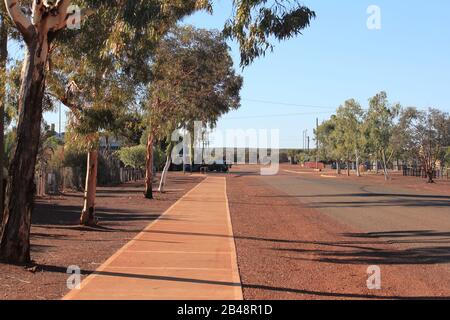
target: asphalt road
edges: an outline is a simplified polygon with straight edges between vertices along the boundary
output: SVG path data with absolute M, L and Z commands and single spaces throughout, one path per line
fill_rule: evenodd
M 235 201 L 230 201 L 238 235 L 238 253 L 246 298 L 308 298 L 450 298 L 450 195 L 443 192 L 419 191 L 397 185 L 382 184 L 372 179 L 357 179 L 334 178 L 315 173 L 296 173 L 291 170 L 281 170 L 278 176 L 261 177 L 255 172 L 245 172 L 230 180 L 230 189 L 235 184 Z M 373 265 L 380 266 L 383 278 L 383 290 L 373 291 L 365 289 L 367 275 L 366 268 Z M 253 194 L 245 198 L 239 194 L 239 189 L 247 188 L 245 192 Z M 262 264 L 278 264 L 273 272 L 268 268 L 263 268 Z M 279 274 L 290 274 L 289 279 L 282 279 Z M 266 239 L 264 244 L 254 239 Z M 283 295 L 279 292 L 290 293 L 295 295 Z M 258 273 L 266 273 L 262 278 Z
M 268 177 L 262 181 L 284 192 L 287 197 L 295 198 L 304 203 L 305 207 L 315 209 L 326 215 L 375 238 L 381 238 L 386 241 L 409 240 L 400 242 L 413 246 L 418 246 L 431 241 L 435 245 L 448 245 L 449 263 L 450 261 L 450 195 L 436 194 L 428 192 L 418 192 L 410 189 L 365 183 L 363 178 L 359 182 L 335 179 L 314 174 L 295 174 L 291 172 L 285 172 L 276 177 Z

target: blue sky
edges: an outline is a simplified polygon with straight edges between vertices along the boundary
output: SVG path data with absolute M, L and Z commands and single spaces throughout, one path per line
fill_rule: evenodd
M 435 107 L 450 112 L 450 20 L 448 16 L 450 9 L 450 0 L 440 0 L 421 1 L 415 0 L 343 0 L 339 1 L 321 0 L 310 0 L 303 3 L 316 11 L 317 15 L 310 28 L 304 31 L 304 35 L 276 45 L 274 52 L 259 60 L 242 72 L 245 82 L 242 94 L 242 108 L 225 116 L 219 123 L 219 129 L 280 129 L 281 147 L 297 148 L 302 146 L 302 131 L 308 129 L 311 136 L 317 116 L 320 120 L 327 119 L 339 105 L 349 98 L 355 98 L 365 106 L 369 97 L 382 90 L 387 91 L 390 100 L 406 106 L 416 106 L 420 108 Z M 205 28 L 221 28 L 231 13 L 231 0 L 215 0 L 215 14 L 198 13 L 182 22 Z M 369 30 L 365 24 L 369 16 L 366 11 L 369 5 L 378 5 L 381 10 L 381 30 Z M 230 43 L 238 70 L 239 57 L 236 44 Z M 47 121 L 57 123 L 57 114 L 46 114 Z

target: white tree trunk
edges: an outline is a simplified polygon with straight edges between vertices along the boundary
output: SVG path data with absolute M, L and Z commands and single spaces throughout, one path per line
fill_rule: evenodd
M 166 163 L 162 173 L 159 187 L 159 191 L 160 193 L 164 193 L 165 186 L 168 173 L 171 163 L 171 157 L 170 153 L 167 157 Z
M 95 202 L 96 194 L 97 178 L 98 156 L 98 150 L 93 150 L 89 152 L 87 160 L 87 164 L 86 183 L 84 197 L 84 207 L 81 216 L 80 220 L 80 224 L 85 225 L 92 226 L 97 224 L 95 216 Z
M 36 188 L 34 180 L 36 160 L 38 152 L 42 115 L 42 109 L 45 86 L 45 77 L 50 45 L 49 34 L 52 39 L 57 32 L 65 28 L 68 21 L 74 16 L 67 13 L 71 0 L 64 0 L 58 1 L 58 15 L 48 15 L 43 8 L 43 1 L 32 1 L 32 19 L 22 11 L 21 6 L 26 1 L 4 0 L 5 6 L 11 18 L 21 35 L 27 47 L 27 51 L 22 69 L 20 94 L 18 107 L 19 117 L 17 124 L 17 134 L 16 145 L 10 167 L 7 191 L 5 198 L 5 205 L 0 238 L 0 258 L 11 263 L 27 263 L 31 261 L 30 254 L 30 238 L 31 216 Z
M 389 176 L 387 168 L 386 157 L 385 151 L 383 149 L 382 154 L 382 155 L 384 170 L 384 174 L 386 182 L 388 179 L 389 181 Z
M 357 177 L 361 177 L 360 166 L 360 161 L 359 154 L 358 150 L 355 151 L 356 157 L 356 171 Z

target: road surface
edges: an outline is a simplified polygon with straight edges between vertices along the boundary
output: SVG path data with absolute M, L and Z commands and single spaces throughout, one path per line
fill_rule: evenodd
M 307 172 L 293 169 L 281 170 L 279 175 L 271 177 L 259 177 L 257 170 L 237 170 L 228 178 L 230 205 L 237 244 L 238 257 L 245 298 L 250 299 L 280 298 L 308 299 L 349 298 L 450 298 L 450 195 L 443 192 L 420 191 L 391 184 L 380 184 L 379 180 L 336 178 L 331 175 Z M 368 290 L 367 285 L 367 269 L 371 266 L 378 266 L 381 270 L 381 290 Z

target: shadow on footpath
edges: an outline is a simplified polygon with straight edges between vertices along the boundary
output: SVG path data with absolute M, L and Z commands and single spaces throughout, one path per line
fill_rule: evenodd
M 292 293 L 300 295 L 313 295 L 321 297 L 330 298 L 366 299 L 387 300 L 435 300 L 450 299 L 450 297 L 440 297 L 418 296 L 407 297 L 405 296 L 387 296 L 371 295 L 351 293 L 325 292 L 306 290 L 282 287 L 269 286 L 265 285 L 251 284 L 209 280 L 163 276 L 132 274 L 116 272 L 100 271 L 90 272 L 85 270 L 81 270 L 81 274 L 85 276 L 92 274 L 101 276 L 136 279 L 148 280 L 165 281 L 183 283 L 188 283 L 201 284 L 230 287 L 237 287 L 242 286 L 243 289 L 254 289 L 287 293 Z M 40 265 L 39 268 L 45 272 L 66 273 L 67 269 L 62 267 L 45 265 Z

